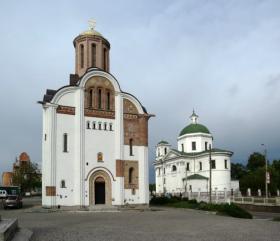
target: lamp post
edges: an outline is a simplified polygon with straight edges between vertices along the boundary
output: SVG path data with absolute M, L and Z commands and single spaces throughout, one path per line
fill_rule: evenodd
M 211 144 L 209 147 L 209 173 L 210 171 L 209 176 L 209 203 L 212 203 L 212 162 L 211 158 L 212 160 L 211 155 Z
M 265 165 L 265 195 L 267 201 L 268 195 L 268 180 L 267 165 L 267 150 L 265 144 L 261 144 L 264 148 Z

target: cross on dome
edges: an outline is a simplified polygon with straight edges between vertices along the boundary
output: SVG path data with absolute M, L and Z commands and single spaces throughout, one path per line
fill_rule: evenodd
M 199 116 L 196 114 L 194 109 L 193 108 L 193 112 L 191 116 L 190 117 L 191 120 L 193 124 L 197 124 L 197 120 Z
M 96 20 L 92 19 L 90 19 L 89 21 L 88 19 L 89 29 L 89 30 L 93 31 L 95 29 L 96 25 Z

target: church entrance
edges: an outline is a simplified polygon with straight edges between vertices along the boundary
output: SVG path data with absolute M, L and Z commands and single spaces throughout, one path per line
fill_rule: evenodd
M 105 181 L 102 177 L 98 177 L 95 181 L 95 204 L 105 204 Z
M 93 172 L 89 178 L 89 205 L 93 205 L 92 206 L 101 204 L 109 206 L 112 205 L 112 186 L 111 179 L 107 172 L 102 170 L 98 170 L 98 171 Z

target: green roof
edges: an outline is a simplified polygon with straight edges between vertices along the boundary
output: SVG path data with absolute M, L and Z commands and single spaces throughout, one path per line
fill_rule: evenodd
M 182 156 L 189 157 L 194 157 L 198 156 L 202 154 L 209 154 L 209 150 L 205 150 L 201 152 L 190 152 L 192 153 L 181 152 L 175 149 L 170 149 L 173 151 L 177 153 Z M 226 150 L 216 148 L 212 148 L 214 149 L 211 149 L 211 153 L 213 154 L 218 153 L 226 153 L 232 155 L 233 153 L 233 152 Z
M 163 140 L 158 143 L 159 144 L 170 144 L 166 141 Z
M 188 175 L 187 180 L 208 180 L 208 178 L 204 176 L 198 174 L 194 174 L 189 176 Z
M 180 132 L 179 136 L 185 135 L 186 134 L 199 133 L 203 133 L 210 134 L 210 132 L 207 127 L 201 124 L 197 124 L 196 122 L 196 124 L 192 123 L 187 126 Z

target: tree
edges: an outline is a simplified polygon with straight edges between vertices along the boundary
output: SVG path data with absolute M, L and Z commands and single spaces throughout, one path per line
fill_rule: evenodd
M 28 162 L 24 162 L 14 170 L 13 175 L 13 185 L 20 186 L 22 192 L 32 191 L 36 188 L 40 188 L 41 186 L 41 176 L 40 172 L 36 163 Z
M 149 191 L 152 192 L 156 190 L 156 188 L 155 184 L 149 184 Z
M 250 155 L 248 160 L 247 169 L 250 171 L 254 171 L 259 168 L 265 166 L 265 156 L 263 154 L 256 152 L 254 152 L 254 153 Z
M 238 180 L 242 178 L 247 172 L 246 168 L 243 164 L 239 163 L 231 163 L 231 178 L 234 179 Z

